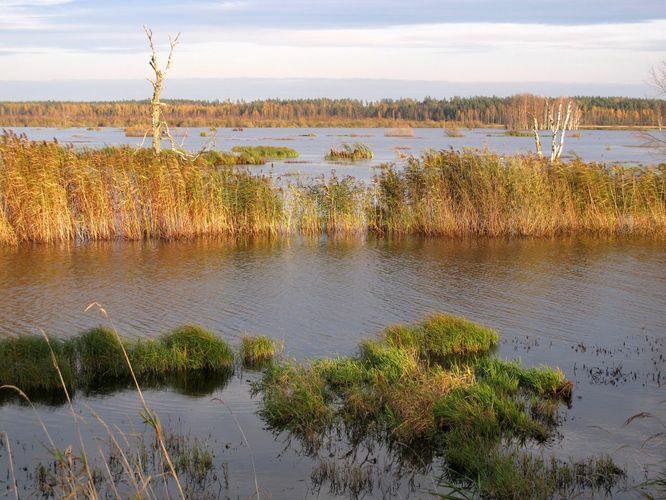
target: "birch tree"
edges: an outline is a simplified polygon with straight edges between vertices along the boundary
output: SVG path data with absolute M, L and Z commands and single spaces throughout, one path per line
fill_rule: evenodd
M 552 132 L 550 162 L 560 161 L 559 160 L 563 151 L 565 136 L 567 130 L 574 130 L 578 128 L 580 113 L 573 100 L 568 99 L 565 108 L 564 99 L 560 99 L 559 102 L 550 102 L 547 98 L 542 113 L 538 113 L 535 106 L 532 115 L 532 130 L 535 142 L 536 152 L 539 157 L 544 157 L 540 135 L 540 131 L 545 130 L 549 130 Z

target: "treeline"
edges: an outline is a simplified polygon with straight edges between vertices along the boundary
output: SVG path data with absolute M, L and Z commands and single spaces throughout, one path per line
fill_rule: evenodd
M 171 126 L 228 127 L 315 126 L 364 126 L 371 127 L 426 126 L 437 127 L 452 124 L 467 126 L 501 126 L 513 129 L 529 128 L 529 116 L 535 110 L 542 109 L 546 98 L 524 94 L 508 97 L 456 97 L 449 99 L 384 99 L 372 102 L 349 99 L 314 99 L 242 101 L 193 101 L 177 100 L 165 101 L 165 115 Z M 122 127 L 150 123 L 147 101 L 92 102 L 45 102 L 0 102 L 0 126 L 99 127 Z M 666 100 L 614 97 L 575 97 L 580 125 L 584 127 L 606 126 L 613 127 L 657 126 L 662 124 L 666 115 Z

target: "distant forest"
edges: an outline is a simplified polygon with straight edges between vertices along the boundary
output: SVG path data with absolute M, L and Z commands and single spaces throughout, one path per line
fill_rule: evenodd
M 414 126 L 438 127 L 447 126 L 484 127 L 504 127 L 517 130 L 529 128 L 532 114 L 538 115 L 546 99 L 529 95 L 517 95 L 509 97 L 456 97 L 449 99 L 385 99 L 371 102 L 351 99 L 316 99 L 241 101 L 197 101 L 175 100 L 165 101 L 165 115 L 171 127 L 274 127 L 278 126 L 327 127 L 361 126 L 370 127 Z M 88 102 L 45 102 L 0 102 L 0 126 L 97 127 L 124 127 L 149 124 L 148 101 Z M 632 127 L 661 126 L 666 116 L 666 100 L 618 97 L 574 97 L 577 107 L 577 123 L 582 127 Z

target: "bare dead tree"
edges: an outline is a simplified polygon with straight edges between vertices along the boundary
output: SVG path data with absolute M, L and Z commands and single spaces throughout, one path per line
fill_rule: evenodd
M 169 131 L 168 125 L 163 119 L 162 112 L 164 104 L 160 102 L 163 82 L 166 75 L 172 64 L 173 54 L 174 50 L 178 43 L 180 33 L 174 38 L 169 37 L 169 41 L 170 47 L 166 65 L 163 70 L 160 68 L 157 58 L 157 52 L 153 40 L 153 32 L 144 24 L 144 30 L 147 36 L 151 52 L 151 57 L 149 63 L 155 74 L 154 80 L 149 79 L 153 88 L 153 94 L 150 102 L 151 112 L 152 147 L 155 154 L 161 153 L 161 143 L 162 135 L 166 134 L 171 142 L 172 148 L 176 149 L 174 140 Z
M 543 157 L 540 135 L 540 130 L 549 130 L 552 132 L 550 161 L 554 162 L 559 160 L 563 150 L 565 135 L 567 130 L 574 130 L 578 128 L 580 113 L 573 100 L 568 99 L 565 109 L 564 104 L 564 99 L 561 99 L 557 102 L 550 103 L 549 99 L 546 98 L 542 115 L 542 122 L 539 121 L 535 102 L 534 111 L 531 115 L 532 119 L 532 131 L 534 135 L 536 152 L 539 157 Z

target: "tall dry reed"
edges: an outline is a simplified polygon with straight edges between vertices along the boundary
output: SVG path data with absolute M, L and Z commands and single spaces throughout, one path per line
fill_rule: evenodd
M 0 137 L 0 244 L 115 239 L 179 239 L 206 236 L 269 235 L 299 231 L 306 234 L 367 232 L 456 237 L 483 235 L 493 237 L 522 236 L 538 237 L 569 234 L 638 235 L 666 236 L 666 165 L 650 168 L 627 168 L 581 163 L 550 163 L 532 156 L 503 157 L 483 152 L 430 151 L 410 160 L 404 169 L 386 166 L 369 186 L 350 178 L 333 177 L 284 189 L 274 184 L 272 180 L 226 164 L 219 154 L 206 154 L 192 160 L 168 151 L 156 156 L 150 151 L 122 147 L 80 151 L 54 143 L 35 142 L 7 133 Z
M 413 157 L 403 171 L 388 167 L 375 180 L 375 201 L 369 223 L 372 230 L 382 233 L 411 233 L 442 236 L 545 236 L 588 233 L 611 235 L 622 234 L 641 234 L 664 235 L 666 228 L 666 166 L 649 169 L 612 167 L 575 161 L 570 163 L 550 163 L 531 156 L 516 156 L 504 158 L 494 154 L 474 152 L 432 151 L 417 159 Z
M 251 175 L 245 171 L 211 163 L 206 156 L 191 160 L 167 151 L 156 158 L 149 150 L 138 150 L 126 147 L 79 151 L 53 143 L 37 143 L 6 133 L 0 140 L 0 242 L 52 242 L 68 240 L 84 240 L 162 238 L 166 239 L 187 238 L 205 235 L 269 234 L 280 230 L 284 213 L 281 195 L 265 177 Z

